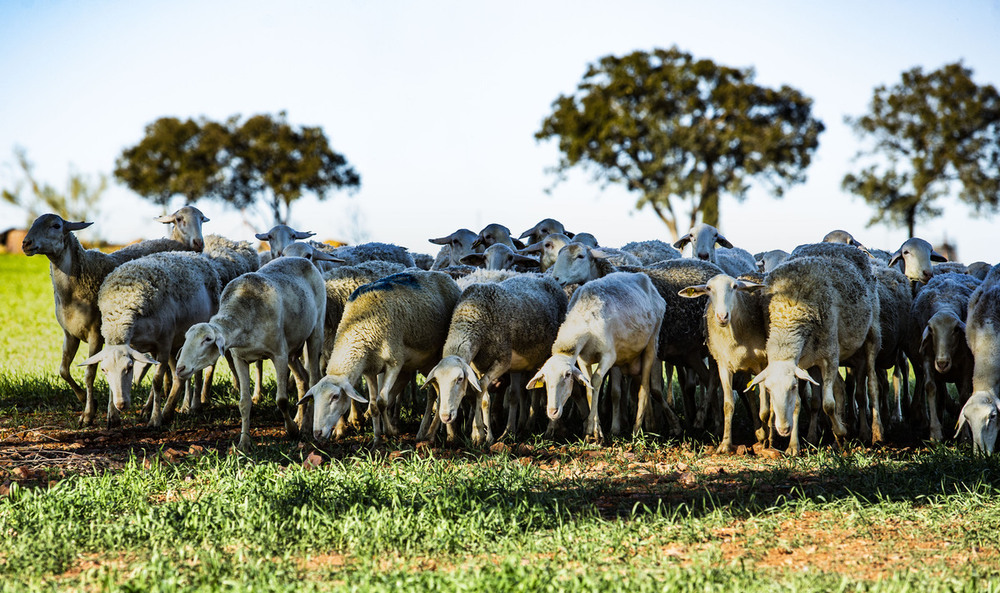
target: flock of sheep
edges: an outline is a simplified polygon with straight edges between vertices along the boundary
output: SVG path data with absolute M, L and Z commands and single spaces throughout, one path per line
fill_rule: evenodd
M 157 220 L 171 226 L 171 238 L 143 241 L 110 254 L 84 249 L 73 233 L 90 225 L 47 214 L 35 220 L 22 244 L 26 254 L 49 257 L 57 319 L 65 334 L 60 372 L 84 406 L 81 423 L 95 421 L 94 378 L 99 367 L 111 387 L 106 420 L 113 427 L 130 404 L 132 382 L 145 365 L 157 366 L 143 414 L 157 428 L 177 412 L 192 413 L 208 402 L 214 365 L 224 356 L 232 367 L 240 390 L 241 450 L 250 447 L 250 408 L 260 397 L 262 359 L 271 359 L 277 375 L 276 399 L 289 437 L 338 438 L 370 416 L 377 444 L 399 433 L 400 407 L 412 399 L 420 372 L 427 399 L 416 440 L 469 438 L 476 446 L 544 430 L 547 435 L 574 433 L 596 440 L 640 430 L 679 436 L 686 430 L 713 430 L 720 439 L 719 452 L 732 451 L 737 385 L 759 442 L 772 448 L 785 438 L 789 454 L 801 450 L 800 417 L 808 423 L 806 440 L 817 444 L 828 430 L 838 443 L 854 437 L 873 443 L 885 441 L 890 423 L 940 441 L 969 425 L 976 450 L 993 452 L 1000 409 L 1000 266 L 946 262 L 922 239 L 909 239 L 894 253 L 866 248 L 844 231 L 831 232 L 819 243 L 753 255 L 733 245 L 712 226 L 699 224 L 672 246 L 660 241 L 633 242 L 618 249 L 599 247 L 593 235 L 568 233 L 560 222 L 547 218 L 515 238 L 503 225 L 491 224 L 477 234 L 464 228 L 430 242 L 441 246 L 436 258 L 378 242 L 332 249 L 283 224 L 255 236 L 271 248 L 259 255 L 249 243 L 201 233 L 206 217 L 189 205 Z M 89 344 L 84 387 L 76 383 L 69 370 L 81 340 Z M 954 432 L 941 425 L 946 412 L 960 423 Z M 955 383 L 960 401 L 949 398 L 946 383 Z M 297 404 L 289 400 L 289 376 L 294 379 Z M 681 399 L 673 398 L 672 377 L 680 383 Z M 917 381 L 911 394 L 908 383 L 910 363 Z M 759 397 L 752 403 L 747 392 L 756 385 Z

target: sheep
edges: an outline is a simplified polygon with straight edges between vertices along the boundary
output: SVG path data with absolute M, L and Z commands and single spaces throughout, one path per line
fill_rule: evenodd
M 1000 401 L 992 391 L 978 391 L 970 396 L 961 410 L 956 430 L 956 436 L 965 425 L 970 428 L 973 440 L 974 452 L 981 452 L 987 455 L 991 455 L 995 447 L 998 430 L 998 412 L 1000 412 Z
M 167 239 L 142 241 L 109 254 L 93 249 L 84 249 L 73 232 L 92 226 L 93 222 L 69 222 L 54 214 L 43 214 L 34 221 L 22 242 L 22 249 L 27 256 L 42 254 L 49 259 L 55 306 L 55 316 L 64 333 L 59 374 L 69 385 L 76 397 L 85 406 L 80 418 L 81 425 L 91 425 L 95 416 L 93 385 L 97 367 L 89 366 L 85 373 L 85 387 L 81 387 L 70 374 L 71 364 L 79 348 L 81 340 L 89 344 L 88 357 L 95 355 L 104 344 L 100 329 L 101 315 L 98 305 L 99 289 L 106 276 L 120 264 L 153 253 L 163 251 L 184 251 L 186 245 Z
M 476 239 L 472 244 L 472 248 L 482 247 L 484 249 L 496 243 L 502 243 L 514 250 L 524 249 L 525 245 L 520 241 L 512 238 L 510 231 L 507 227 L 496 223 L 492 223 L 483 228 L 478 235 Z
M 741 371 L 760 373 L 767 366 L 766 345 L 768 330 L 767 301 L 759 291 L 764 285 L 734 278 L 720 273 L 704 284 L 689 286 L 679 291 L 680 296 L 690 298 L 708 295 L 708 305 L 705 312 L 708 351 L 717 363 L 724 401 L 724 427 L 722 439 L 718 448 L 719 453 L 732 453 L 732 421 L 734 406 L 732 382 L 734 373 Z M 767 422 L 767 417 L 762 417 L 761 422 Z M 762 391 L 761 402 L 766 397 Z
M 499 282 L 472 284 L 462 292 L 453 312 L 441 360 L 426 376 L 425 387 L 438 391 L 438 418 L 447 425 L 456 420 L 459 405 L 469 386 L 480 395 L 480 403 L 475 408 L 475 420 L 472 437 L 474 444 L 491 443 L 494 439 L 490 418 L 489 386 L 507 372 L 536 372 L 546 360 L 567 311 L 567 299 L 561 288 L 550 276 L 534 275 L 517 275 Z M 517 429 L 508 422 L 507 432 L 512 435 Z M 425 432 L 433 436 L 434 430 L 431 425 Z
M 398 434 L 387 411 L 393 404 L 391 396 L 397 377 L 402 373 L 417 370 L 425 373 L 438 361 L 447 335 L 450 317 L 461 292 L 453 279 L 443 272 L 415 270 L 401 272 L 360 287 L 351 295 L 338 328 L 332 353 L 324 376 L 306 394 L 300 403 L 314 400 L 313 432 L 318 441 L 327 441 L 340 418 L 349 410 L 351 399 L 368 404 L 374 427 L 376 447 L 383 442 L 383 436 Z M 353 387 L 364 376 L 369 392 L 368 399 L 357 393 Z
M 473 245 L 478 238 L 477 234 L 470 230 L 462 228 L 446 236 L 429 240 L 429 242 L 443 246 L 437 255 L 431 269 L 436 270 L 451 266 L 461 266 L 461 257 L 478 251 Z M 478 252 L 482 252 L 481 248 Z
M 640 260 L 640 265 L 647 266 L 662 261 L 682 258 L 681 252 L 664 242 L 659 240 L 646 240 L 648 241 L 631 242 L 621 247 L 621 251 L 632 254 Z
M 186 244 L 195 251 L 202 251 L 204 247 L 204 240 L 202 230 L 202 224 L 211 220 L 197 208 L 189 204 L 168 215 L 164 215 L 154 218 L 155 221 L 173 225 L 170 238 Z
M 966 327 L 966 339 L 974 360 L 972 386 L 973 391 L 990 391 L 1000 394 L 1000 266 L 994 266 L 970 296 L 967 310 Z
M 827 243 L 839 243 L 861 248 L 865 248 L 862 244 L 854 238 L 852 234 L 843 230 L 835 230 L 828 233 L 823 237 L 822 242 Z
M 573 242 L 581 243 L 593 248 L 599 247 L 597 239 L 590 233 L 585 232 L 583 233 L 577 233 L 572 236 Z
M 947 399 L 946 382 L 956 383 L 961 404 L 972 394 L 973 356 L 965 337 L 967 315 L 970 298 L 980 283 L 974 277 L 963 274 L 947 273 L 932 276 L 913 300 L 907 333 L 906 354 L 913 363 L 915 376 L 918 382 L 922 382 L 929 418 L 930 440 L 939 441 L 944 437 L 937 407 Z M 923 418 L 923 401 L 913 401 L 916 414 Z M 943 401 L 938 403 L 939 392 Z
M 712 277 L 723 272 L 718 266 L 700 260 L 680 259 L 663 261 L 647 268 L 631 267 L 616 267 L 609 262 L 602 249 L 591 249 L 581 243 L 571 243 L 560 251 L 555 264 L 550 270 L 555 280 L 565 287 L 575 284 L 581 284 L 617 271 L 641 271 L 648 275 L 667 304 L 670 321 L 662 324 L 658 345 L 658 358 L 671 364 L 681 364 L 693 370 L 706 386 L 711 379 L 708 369 L 702 359 L 708 354 L 705 345 L 705 332 L 702 321 L 706 299 L 685 300 L 677 293 L 686 286 L 705 283 Z M 663 407 L 673 434 L 680 434 L 680 423 L 669 407 Z M 686 395 L 686 405 L 690 414 L 694 416 L 694 402 L 693 395 L 689 390 Z
M 435 261 L 435 257 L 424 253 L 411 253 L 416 267 L 425 270 L 431 270 Z
M 990 271 L 992 266 L 986 262 L 980 261 L 976 261 L 967 265 L 966 273 L 977 278 L 982 281 L 984 280 Z
M 482 254 L 475 253 L 467 255 L 461 258 L 461 263 L 485 268 L 491 270 L 538 268 L 540 264 L 539 260 L 516 253 L 507 245 L 500 243 L 495 243 L 487 248 Z
M 908 321 L 912 304 L 912 298 L 908 280 L 902 273 L 894 268 L 876 266 L 871 269 L 878 280 L 879 311 L 879 321 L 881 337 L 880 349 L 875 362 L 879 375 L 879 384 L 883 383 L 885 369 L 893 368 L 893 398 L 894 404 L 891 410 L 891 419 L 895 422 L 902 421 L 902 397 L 904 389 L 908 389 L 909 373 L 909 366 L 904 355 L 904 350 Z M 882 392 L 887 392 L 887 382 Z
M 551 233 L 540 240 L 532 243 L 518 252 L 525 255 L 532 254 L 539 254 L 539 268 L 541 272 L 545 272 L 554 265 L 559 251 L 565 246 L 574 241 L 564 234 L 558 233 Z
M 178 375 L 173 354 L 180 344 L 185 331 L 192 325 L 209 319 L 219 306 L 220 281 L 213 267 L 207 259 L 193 253 L 166 252 L 154 254 L 122 264 L 109 274 L 101 286 L 98 303 L 102 318 L 101 329 L 107 347 L 80 363 L 89 366 L 99 364 L 109 383 L 111 392 L 108 408 L 108 427 L 115 426 L 120 422 L 118 412 L 130 406 L 134 361 L 159 365 L 153 380 L 149 426 L 158 428 L 172 412 L 183 384 Z M 168 365 L 173 376 L 170 395 L 162 409 L 160 387 Z M 150 352 L 155 358 L 147 357 L 143 352 Z
M 690 242 L 692 249 L 692 257 L 718 265 L 725 273 L 734 277 L 757 269 L 756 261 L 751 254 L 742 249 L 734 247 L 714 226 L 702 223 L 693 226 L 689 232 L 674 243 L 673 247 L 681 249 Z M 717 244 L 729 251 L 715 249 Z
M 798 383 L 799 379 L 818 384 L 806 370 L 817 365 L 822 377 L 824 410 L 830 418 L 838 444 L 843 444 L 846 428 L 838 408 L 843 402 L 842 392 L 839 403 L 835 394 L 839 364 L 861 351 L 867 363 L 870 391 L 878 393 L 873 362 L 879 347 L 877 289 L 870 271 L 866 274 L 847 258 L 829 257 L 818 255 L 803 255 L 791 258 L 773 270 L 765 279 L 770 327 L 766 344 L 767 365 L 747 386 L 763 384 L 771 400 L 771 408 L 777 433 L 790 437 L 788 452 L 793 455 L 799 452 L 798 425 L 799 408 Z M 881 427 L 875 407 L 873 411 L 873 439 L 881 440 Z
M 258 240 L 267 242 L 269 246 L 270 260 L 279 257 L 284 249 L 293 242 L 308 239 L 316 234 L 308 231 L 298 231 L 287 225 L 281 224 L 273 227 L 265 233 L 258 233 L 254 235 Z M 267 263 L 265 260 L 260 263 Z
M 310 241 L 311 245 L 337 258 L 344 260 L 345 265 L 354 265 L 365 261 L 376 260 L 398 263 L 406 267 L 415 267 L 415 262 L 406 248 L 397 245 L 378 242 L 369 242 L 332 248 L 326 244 Z
M 898 261 L 902 261 L 904 265 L 904 273 L 912 282 L 927 283 L 935 273 L 931 262 L 943 262 L 948 261 L 945 257 L 935 251 L 930 243 L 923 239 L 914 237 L 907 240 L 892 254 L 888 265 L 892 266 Z
M 550 218 L 546 218 L 537 223 L 536 225 L 522 233 L 517 239 L 527 239 L 527 244 L 533 244 L 538 242 L 548 235 L 556 233 L 572 238 L 574 234 L 566 231 L 564 225 L 560 222 Z
M 758 271 L 766 274 L 782 263 L 789 257 L 789 253 L 779 249 L 759 253 L 754 256 L 755 261 Z
M 224 350 L 232 353 L 240 386 L 241 433 L 238 448 L 246 452 L 250 447 L 249 423 L 252 400 L 249 371 L 249 363 L 266 358 L 271 358 L 277 374 L 277 405 L 283 416 L 286 432 L 291 439 L 297 436 L 301 427 L 307 423 L 307 415 L 299 408 L 298 424 L 292 419 L 289 409 L 287 390 L 290 357 L 305 347 L 307 372 L 310 387 L 319 380 L 319 360 L 323 342 L 326 301 L 326 290 L 322 277 L 313 264 L 303 258 L 287 257 L 273 260 L 256 271 L 241 276 L 229 283 L 223 291 L 218 312 L 206 322 L 193 325 L 186 333 L 184 343 L 178 356 L 177 374 L 183 381 L 196 371 L 213 364 Z
M 575 292 L 569 304 L 569 309 L 552 346 L 550 357 L 527 385 L 527 389 L 545 387 L 547 394 L 547 416 L 554 421 L 562 416 L 564 405 L 572 393 L 574 380 L 584 384 L 590 409 L 584 433 L 598 442 L 604 439 L 599 416 L 599 396 L 604 378 L 614 365 L 625 367 L 631 375 L 638 374 L 640 382 L 638 414 L 634 430 L 641 428 L 650 386 L 650 375 L 656 359 L 657 342 L 667 305 L 647 275 L 639 273 L 616 272 L 586 283 Z M 592 364 L 597 364 L 597 369 L 591 372 Z

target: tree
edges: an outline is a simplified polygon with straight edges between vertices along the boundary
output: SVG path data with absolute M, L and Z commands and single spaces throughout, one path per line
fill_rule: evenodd
M 273 215 L 275 224 L 287 223 L 292 203 L 306 192 L 311 192 L 323 201 L 331 189 L 356 189 L 360 184 L 360 176 L 342 155 L 332 150 L 322 129 L 318 127 L 295 128 L 287 123 L 285 112 L 280 112 L 277 117 L 266 114 L 252 116 L 241 124 L 237 115 L 221 124 L 204 119 L 182 121 L 176 118 L 161 118 L 146 127 L 145 137 L 136 146 L 125 149 L 116 161 L 115 177 L 143 196 L 165 207 L 174 196 L 181 195 L 192 204 L 202 198 L 219 200 L 237 209 L 244 209 L 263 198 Z
M 28 160 L 27 151 L 22 147 L 15 147 L 14 152 L 16 163 L 23 177 L 13 189 L 4 189 L 0 195 L 6 201 L 27 211 L 29 223 L 41 215 L 48 212 L 57 214 L 66 220 L 75 221 L 94 220 L 99 211 L 99 204 L 107 185 L 107 177 L 101 173 L 95 181 L 71 168 L 67 182 L 66 189 L 63 193 L 52 186 L 37 179 L 34 173 L 34 164 Z M 23 195 L 27 185 L 30 197 Z
M 677 239 L 679 215 L 676 201 L 690 200 L 690 226 L 694 225 L 699 215 L 708 224 L 719 226 L 718 199 L 722 190 L 742 201 L 753 178 L 765 182 L 778 197 L 792 184 L 802 182 L 824 125 L 810 114 L 812 101 L 793 88 L 771 89 L 754 84 L 754 70 L 723 67 L 707 59 L 698 60 L 674 47 L 668 50 L 637 51 L 623 57 L 607 56 L 588 67 L 574 95 L 560 95 L 535 137 L 539 141 L 557 137 L 561 154 L 556 170 L 561 180 L 569 168 L 579 165 L 592 172 L 594 179 L 606 185 L 614 182 L 639 195 L 636 209 L 649 205 Z
M 992 85 L 979 86 L 973 82 L 971 70 L 957 62 L 925 74 L 919 66 L 903 73 L 901 81 L 890 88 L 881 85 L 875 89 L 868 114 L 855 118 L 845 118 L 859 136 L 871 139 L 872 149 L 859 151 L 857 158 L 868 157 L 873 160 L 858 173 L 848 173 L 841 184 L 844 189 L 864 198 L 876 211 L 868 225 L 880 222 L 907 227 L 909 236 L 913 237 L 917 222 L 939 216 L 943 210 L 934 203 L 958 188 L 958 198 L 980 212 L 995 213 L 1000 203 L 1000 96 Z

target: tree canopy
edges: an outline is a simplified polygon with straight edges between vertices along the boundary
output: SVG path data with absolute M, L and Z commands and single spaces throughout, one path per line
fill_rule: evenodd
M 220 124 L 203 118 L 182 120 L 171 117 L 160 118 L 146 127 L 145 136 L 137 145 L 125 149 L 116 161 L 114 176 L 142 196 L 165 207 L 174 196 L 182 195 L 187 202 L 193 203 L 202 198 L 219 200 L 237 209 L 243 209 L 262 199 L 271 211 L 275 224 L 287 223 L 292 203 L 308 191 L 323 201 L 331 189 L 355 189 L 360 186 L 360 177 L 344 156 L 332 150 L 321 127 L 295 127 L 287 124 L 285 112 L 274 116 L 266 114 L 253 115 L 241 123 L 238 115 Z
M 876 88 L 867 114 L 846 120 L 860 137 L 872 141 L 872 148 L 858 152 L 858 158 L 869 160 L 859 173 L 848 173 L 841 182 L 844 189 L 864 198 L 876 210 L 868 225 L 880 222 L 905 227 L 913 238 L 917 222 L 939 216 L 943 210 L 937 204 L 938 199 L 958 189 L 957 197 L 977 211 L 996 212 L 1000 202 L 1000 96 L 992 85 L 979 86 L 972 79 L 972 71 L 956 61 L 926 74 L 919 66 L 903 73 L 900 82 L 890 87 L 882 85 Z
M 802 182 L 824 125 L 811 114 L 813 101 L 789 86 L 773 89 L 754 84 L 754 70 L 725 67 L 706 59 L 696 59 L 675 47 L 667 50 L 637 51 L 623 57 L 607 56 L 589 65 L 574 95 L 560 95 L 535 137 L 539 141 L 557 137 L 561 156 L 555 170 L 562 179 L 568 169 L 580 165 L 604 184 L 619 184 L 638 195 L 637 209 L 649 205 L 677 239 L 680 216 L 678 201 L 691 201 L 689 226 L 693 226 L 700 215 L 702 221 L 719 227 L 719 195 L 723 190 L 742 201 L 754 178 L 763 182 L 779 197 L 792 184 Z

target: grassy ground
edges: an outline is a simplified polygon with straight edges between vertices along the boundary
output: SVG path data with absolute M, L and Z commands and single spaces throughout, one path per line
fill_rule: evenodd
M 710 455 L 705 442 L 691 440 L 667 442 L 650 435 L 616 441 L 605 447 L 538 439 L 481 450 L 417 447 L 412 438 L 416 419 L 406 421 L 406 435 L 380 450 L 369 449 L 370 431 L 318 451 L 285 439 L 272 402 L 254 408 L 254 449 L 249 456 L 230 451 L 239 429 L 231 387 L 203 417 L 178 419 L 169 429 L 154 432 L 130 417 L 121 431 L 76 427 L 76 400 L 55 373 L 61 336 L 54 319 L 45 260 L 0 255 L 0 308 L 6 335 L 0 351 L 0 591 L 536 591 L 997 591 L 1000 587 L 1000 460 L 973 456 L 964 446 L 821 449 L 795 459 Z

